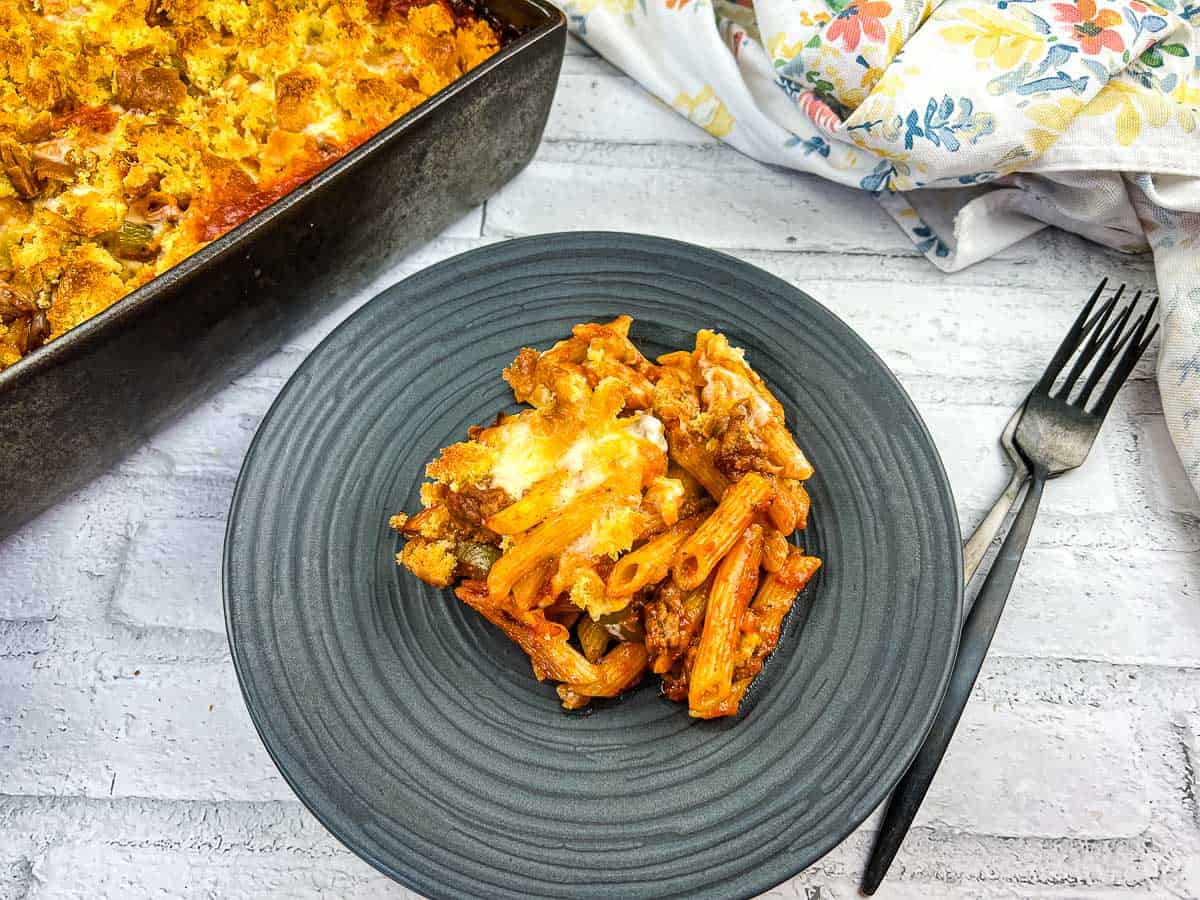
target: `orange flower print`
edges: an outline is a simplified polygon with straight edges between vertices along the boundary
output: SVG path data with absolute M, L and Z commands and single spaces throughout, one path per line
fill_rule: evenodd
M 666 0 L 666 7 L 669 9 L 679 9 L 681 10 L 688 4 L 689 0 Z
M 798 101 L 801 109 L 817 127 L 831 134 L 837 131 L 841 124 L 841 118 L 824 102 L 811 91 L 806 91 L 799 95 Z
M 1098 54 L 1104 48 L 1117 52 L 1122 52 L 1125 48 L 1122 36 L 1112 28 L 1121 24 L 1122 19 L 1120 14 L 1111 9 L 1097 10 L 1096 0 L 1077 0 L 1077 4 L 1063 3 L 1055 3 L 1054 7 L 1057 12 L 1056 20 L 1068 26 L 1067 34 L 1079 41 L 1080 50 L 1085 54 L 1092 55 Z
M 856 0 L 838 14 L 826 31 L 826 37 L 831 43 L 841 38 L 847 52 L 856 50 L 863 34 L 874 41 L 883 42 L 886 36 L 883 24 L 880 20 L 890 14 L 892 10 L 890 4 L 881 0 L 869 0 L 862 2 Z

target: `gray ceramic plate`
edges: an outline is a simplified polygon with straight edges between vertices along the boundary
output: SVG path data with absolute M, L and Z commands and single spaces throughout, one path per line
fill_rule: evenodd
M 836 845 L 882 801 L 915 753 L 935 713 L 956 647 L 961 599 L 960 540 L 952 496 L 935 447 L 907 396 L 881 361 L 847 326 L 805 294 L 745 263 L 691 245 L 631 235 L 595 233 L 542 236 L 490 246 L 441 263 L 384 292 L 347 320 L 302 364 L 263 422 L 245 461 L 232 504 L 224 558 L 224 588 L 232 655 L 254 723 L 285 778 L 318 819 L 365 860 L 416 890 L 433 897 L 730 897 L 754 894 L 785 880 Z M 448 592 L 432 590 L 395 566 L 388 514 L 415 508 L 424 465 L 439 449 L 512 402 L 499 373 L 523 344 L 545 348 L 580 321 L 634 315 L 633 339 L 649 354 L 690 346 L 695 330 L 714 326 L 742 347 L 780 399 L 818 474 L 809 482 L 814 514 L 805 543 L 827 563 L 789 618 L 783 639 L 736 720 L 697 722 L 649 686 L 582 716 L 562 713 L 552 686 L 535 682 L 522 652 Z

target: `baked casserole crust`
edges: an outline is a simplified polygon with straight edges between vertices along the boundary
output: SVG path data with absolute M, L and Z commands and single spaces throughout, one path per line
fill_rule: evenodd
M 99 312 L 261 210 L 496 52 L 501 44 L 495 28 L 472 10 L 442 1 L 420 6 L 397 0 L 11 0 L 0 4 L 0 370 Z

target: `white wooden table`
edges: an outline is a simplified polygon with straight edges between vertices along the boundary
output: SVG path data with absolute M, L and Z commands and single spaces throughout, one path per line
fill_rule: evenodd
M 406 893 L 344 849 L 302 808 L 271 764 L 247 717 L 227 651 L 218 574 L 225 516 L 237 470 L 257 424 L 284 381 L 321 337 L 378 289 L 444 257 L 510 236 L 587 227 L 652 232 L 726 250 L 803 287 L 839 314 L 878 350 L 910 391 L 936 438 L 954 486 L 964 529 L 972 527 L 1007 478 L 996 437 L 1096 281 L 1106 273 L 1148 287 L 1154 283 L 1149 258 L 1125 258 L 1060 233 L 1046 233 L 954 277 L 935 271 L 867 195 L 760 165 L 720 145 L 574 42 L 569 52 L 544 145 L 534 163 L 506 189 L 246 377 L 241 378 L 116 468 L 0 545 L 0 897 L 403 897 Z M 990 897 L 1200 897 L 1200 507 L 1168 442 L 1149 359 L 1122 394 L 1087 465 L 1051 486 L 987 666 L 945 765 L 880 896 L 900 898 Z M 810 899 L 854 896 L 877 816 L 822 861 L 769 895 Z

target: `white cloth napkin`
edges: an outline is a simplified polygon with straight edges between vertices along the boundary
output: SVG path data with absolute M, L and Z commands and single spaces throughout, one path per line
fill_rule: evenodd
M 697 125 L 753 158 L 871 191 L 929 260 L 948 273 L 970 265 L 1051 224 L 1123 251 L 1153 250 L 1161 302 L 1158 377 L 1167 424 L 1194 488 L 1200 493 L 1200 32 L 1200 0 L 943 0 L 561 0 L 575 34 Z

